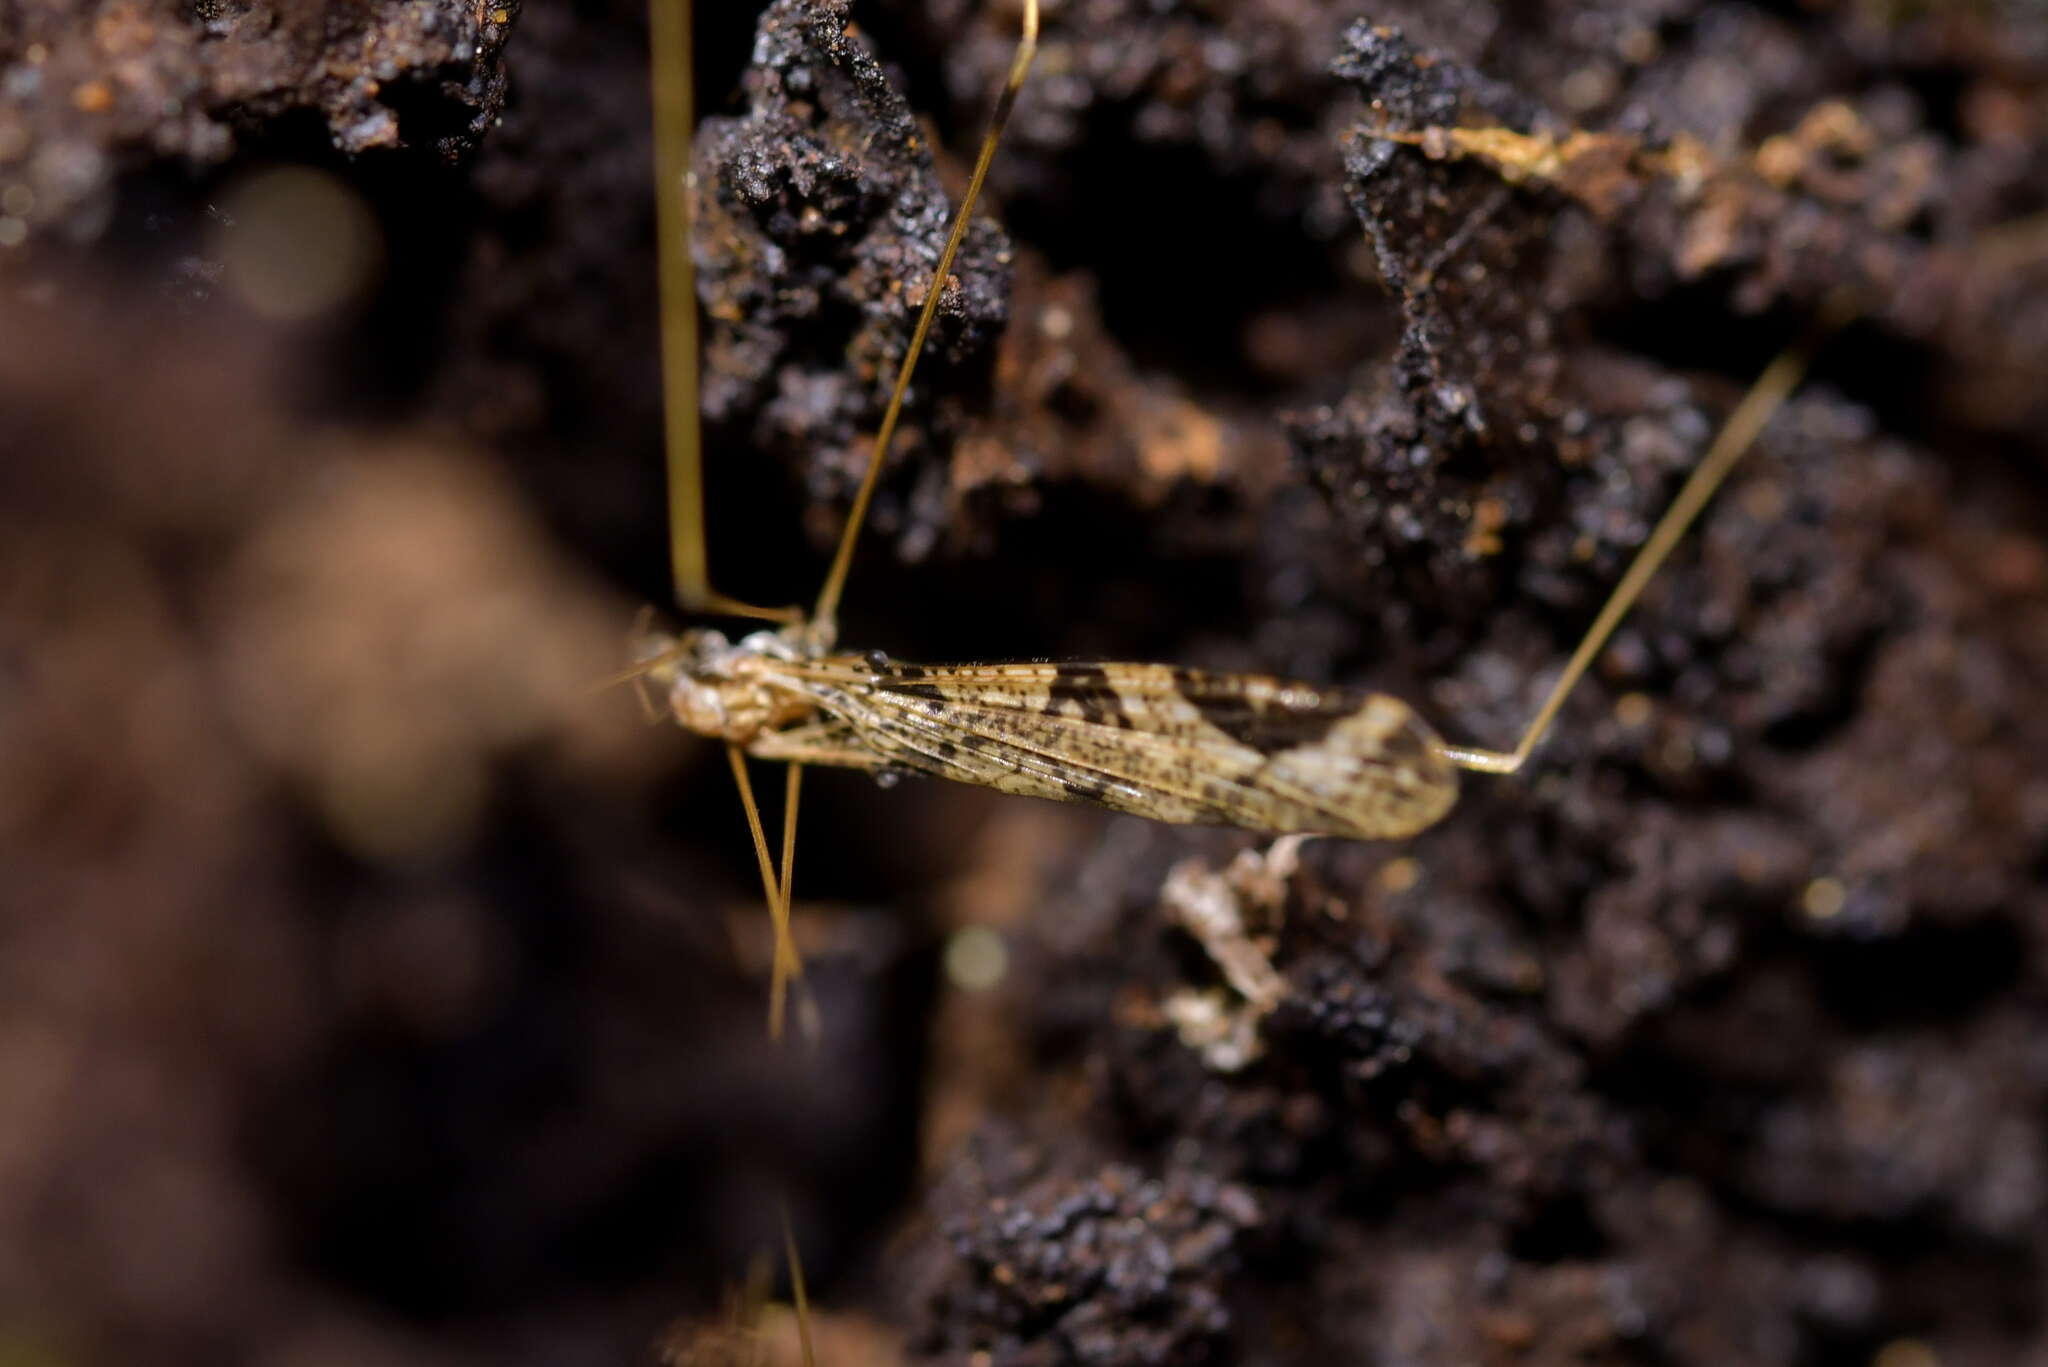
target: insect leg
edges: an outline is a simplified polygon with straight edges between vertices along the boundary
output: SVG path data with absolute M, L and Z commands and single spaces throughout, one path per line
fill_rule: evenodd
M 790 930 L 794 856 L 802 764 L 792 761 L 787 765 L 784 816 L 784 823 L 779 882 L 780 902 L 779 909 L 771 909 L 777 924 L 777 938 L 771 978 L 771 1021 L 777 1029 L 785 1014 L 787 992 L 791 976 L 801 976 L 801 964 L 797 959 Z M 812 1013 L 806 1016 L 807 1021 L 815 1017 Z
M 836 634 L 836 613 L 856 543 L 897 424 L 908 387 L 944 291 L 955 255 L 964 237 L 999 140 L 1034 57 L 1038 31 L 1038 0 L 1024 0 L 1021 36 L 1005 83 L 993 110 L 967 188 L 953 222 L 898 375 L 861 484 L 852 505 L 835 556 L 810 619 L 821 639 L 829 642 Z
M 798 609 L 761 609 L 718 593 L 710 585 L 705 533 L 698 373 L 699 347 L 688 187 L 694 107 L 690 0 L 650 0 L 649 8 L 659 300 L 672 574 L 678 605 L 688 612 L 707 612 L 785 622 L 800 620 Z
M 740 745 L 728 743 L 726 749 L 753 839 L 759 868 L 774 928 L 775 944 L 773 959 L 775 975 L 779 985 L 785 974 L 800 976 L 802 968 L 790 932 L 788 903 L 779 885 L 746 765 L 746 753 Z M 769 1025 L 772 1038 L 780 1039 L 783 1023 L 783 1000 L 779 993 L 772 995 Z M 786 817 L 786 834 L 793 841 L 793 817 Z
M 1443 756 L 1464 769 L 1509 775 L 1519 770 L 1539 743 L 1574 686 L 1585 673 L 1645 587 L 1736 464 L 1800 383 L 1831 320 L 1824 319 L 1811 336 L 1778 355 L 1750 387 L 1612 592 L 1513 750 L 1499 751 L 1441 744 Z
M 765 732 L 751 743 L 748 752 L 757 759 L 871 770 L 887 768 L 888 760 L 855 741 L 853 729 L 837 720 L 796 727 L 777 732 Z
M 802 1367 L 815 1367 L 814 1348 L 810 1331 L 807 1290 L 801 1262 L 787 1203 L 783 1201 L 780 1210 L 784 1247 L 800 1343 Z

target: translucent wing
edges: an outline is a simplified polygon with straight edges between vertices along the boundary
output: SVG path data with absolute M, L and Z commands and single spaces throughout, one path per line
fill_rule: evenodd
M 1369 838 L 1405 837 L 1438 821 L 1456 798 L 1456 774 L 1430 729 L 1401 701 L 1385 694 L 1159 666 L 1106 663 L 936 666 L 837 657 L 776 664 L 776 682 L 814 699 L 887 765 L 1020 794 L 1094 804 L 1167 822 L 1234 825 L 1268 833 L 1317 833 Z

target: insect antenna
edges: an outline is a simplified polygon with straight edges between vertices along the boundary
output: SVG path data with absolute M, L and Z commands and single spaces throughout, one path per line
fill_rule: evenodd
M 1006 80 L 993 109 L 968 184 L 926 294 L 918 320 L 902 362 L 860 486 L 852 504 L 833 561 L 811 616 L 812 628 L 827 642 L 836 636 L 836 614 L 856 543 L 896 427 L 908 388 L 949 277 L 951 267 L 968 226 L 994 154 L 1035 55 L 1039 25 L 1038 0 L 1025 0 L 1020 37 Z
M 665 719 L 665 715 L 649 695 L 646 688 L 646 676 L 680 657 L 681 650 L 671 650 L 605 676 L 588 685 L 585 691 L 589 694 L 598 694 L 623 685 L 632 684 L 644 718 L 651 724 Z
M 1440 753 L 1462 768 L 1494 774 L 1513 774 L 1520 769 L 1543 738 L 1574 686 L 1584 675 L 1643 590 L 1728 475 L 1802 380 L 1820 343 L 1845 317 L 1845 307 L 1836 302 L 1826 309 L 1807 337 L 1779 354 L 1759 376 L 1724 423 L 1707 452 L 1655 527 L 1602 607 L 1515 747 L 1508 752 L 1442 744 Z

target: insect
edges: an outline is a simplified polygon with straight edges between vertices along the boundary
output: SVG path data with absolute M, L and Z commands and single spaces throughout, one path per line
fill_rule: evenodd
M 1454 807 L 1460 769 L 1505 776 L 1519 771 L 1635 599 L 1804 371 L 1807 348 L 1789 350 L 1766 370 L 1731 416 L 1608 598 L 1513 749 L 1501 751 L 1448 743 L 1402 699 L 1362 689 L 1122 662 L 917 665 L 839 647 L 836 621 L 852 558 L 916 365 L 999 140 L 1037 49 L 1038 3 L 1025 0 L 1018 45 L 934 275 L 821 591 L 809 613 L 753 607 L 713 591 L 706 563 L 700 451 L 695 415 L 697 345 L 683 178 L 688 159 L 688 21 L 669 5 L 654 5 L 664 351 L 673 568 L 677 603 L 685 613 L 750 617 L 776 623 L 735 640 L 711 628 L 638 632 L 630 677 L 653 685 L 680 726 L 723 742 L 744 805 L 775 930 L 769 1022 L 780 1033 L 789 982 L 802 971 L 789 931 L 789 901 L 802 770 L 813 765 L 935 776 L 1028 796 L 1092 804 L 1165 822 L 1232 825 L 1260 833 L 1400 840 L 1430 827 Z M 748 758 L 787 766 L 780 861 L 772 853 L 748 776 Z

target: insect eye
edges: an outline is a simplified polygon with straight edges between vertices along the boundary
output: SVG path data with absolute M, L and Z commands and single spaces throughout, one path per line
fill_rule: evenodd
M 868 669 L 877 672 L 883 672 L 889 669 L 889 659 L 885 652 L 878 650 L 869 650 L 864 655 L 863 659 Z

